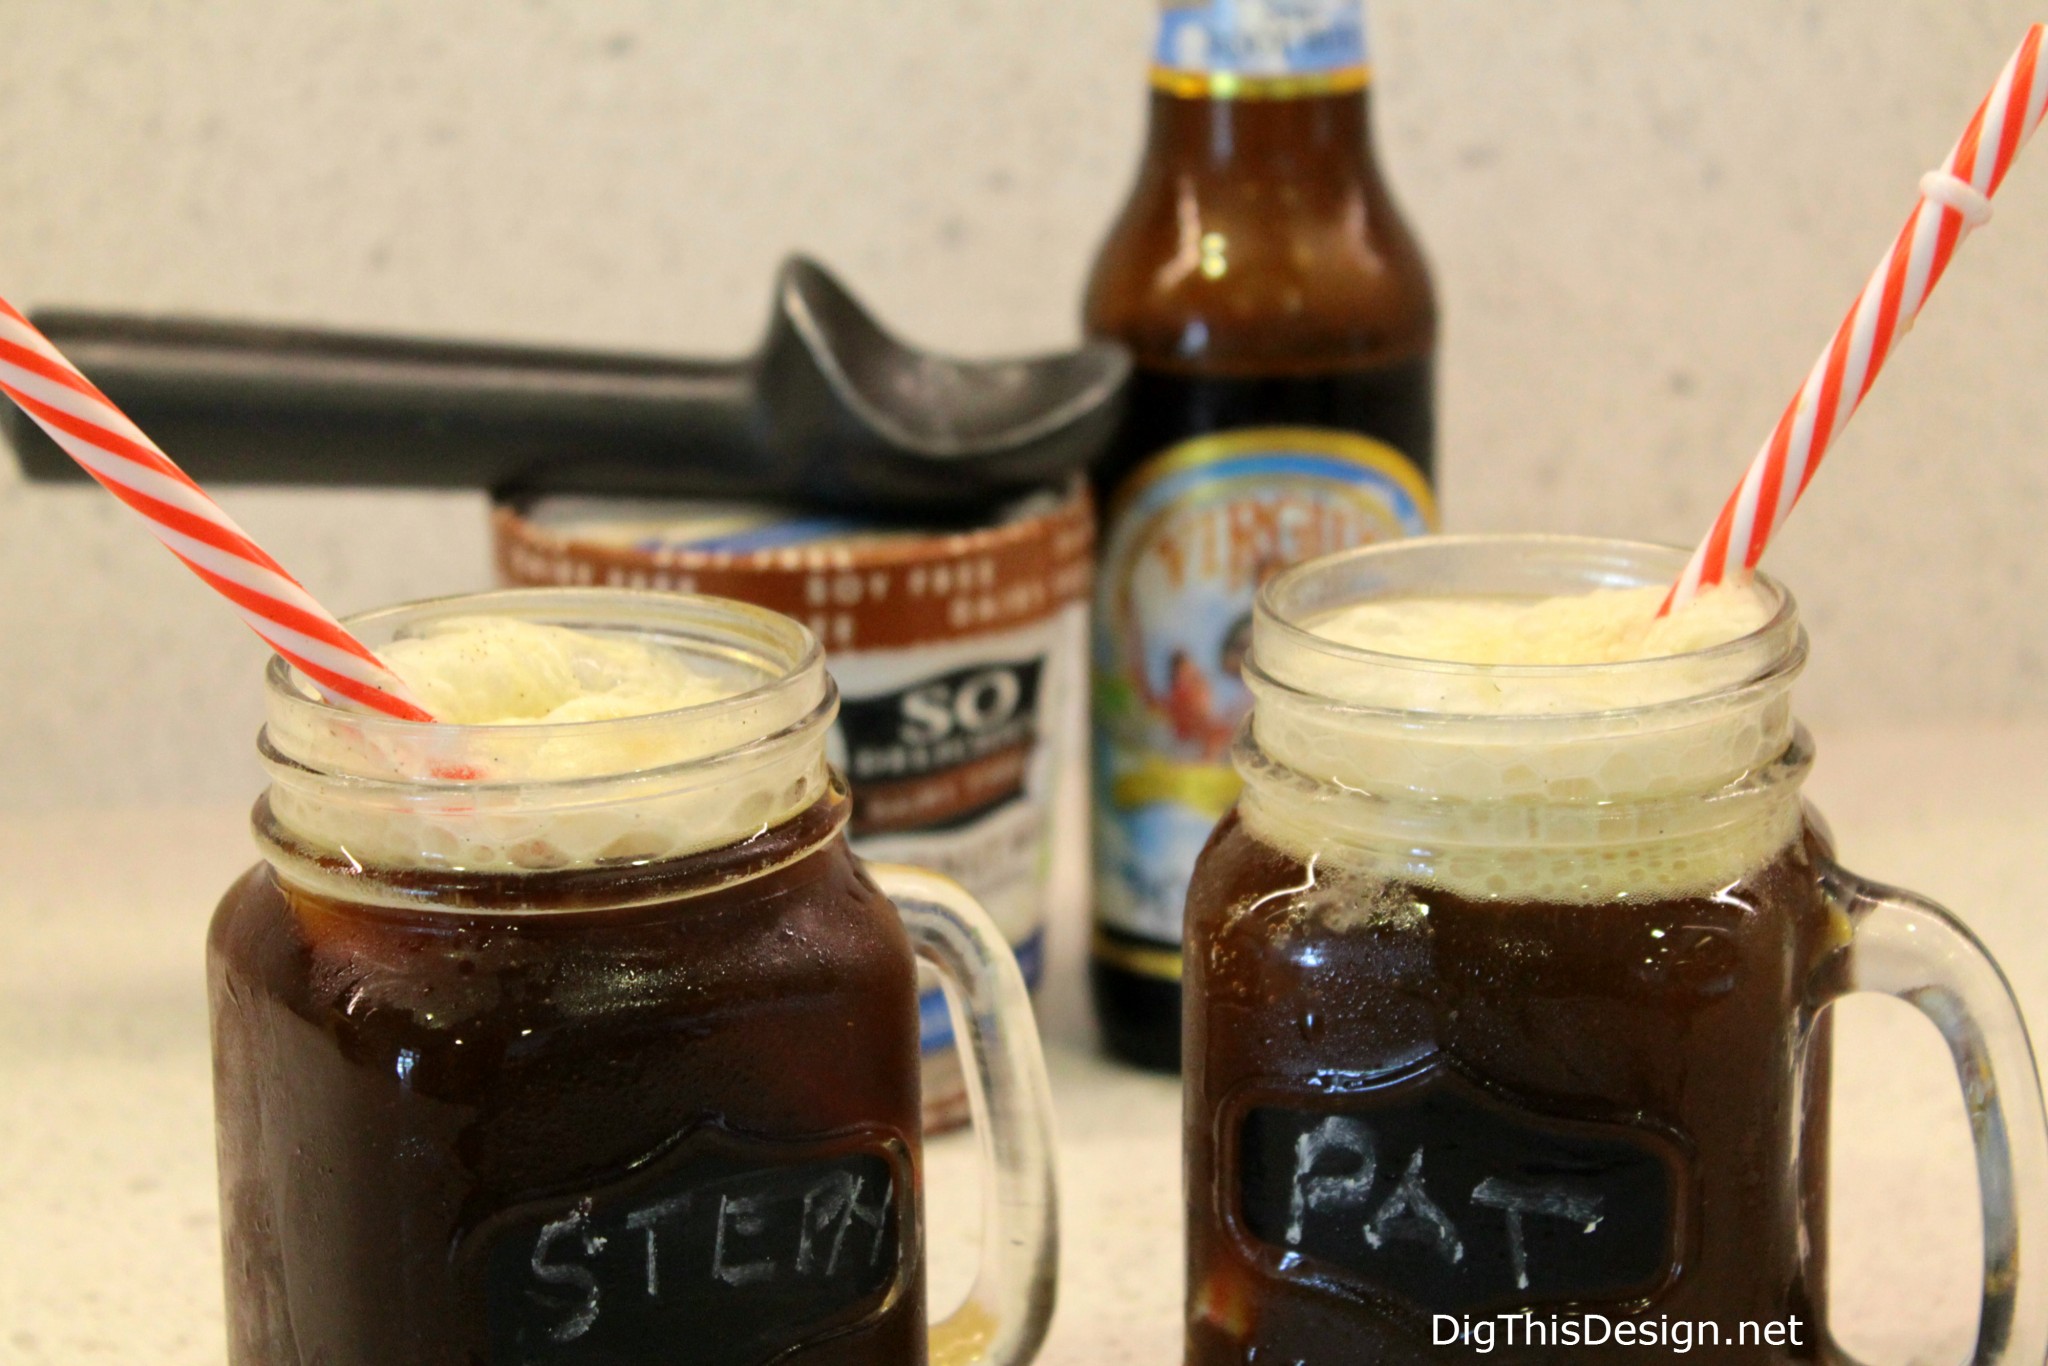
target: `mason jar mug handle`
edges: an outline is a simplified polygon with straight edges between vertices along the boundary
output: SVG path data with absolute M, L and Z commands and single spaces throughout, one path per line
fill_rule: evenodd
M 1054 1305 L 1057 1253 L 1057 1223 L 1049 1092 L 1036 1026 L 1024 980 L 1007 943 L 978 902 L 956 882 L 923 869 L 870 863 L 867 870 L 899 910 L 916 955 L 933 966 L 948 986 L 969 1100 L 982 1155 L 984 1211 L 980 1262 L 974 1284 L 960 1309 L 930 1329 L 930 1366 L 1023 1366 L 1035 1357 L 1046 1335 Z
M 1849 919 L 1853 937 L 1831 964 L 1825 1000 L 1865 991 L 1892 995 L 1916 1007 L 1937 1027 L 1949 1047 L 1960 1080 L 1976 1155 L 1984 1234 L 1983 1298 L 1978 1338 L 1970 1360 L 1977 1366 L 2009 1362 L 2037 1366 L 2048 1352 L 2048 1129 L 2036 1065 L 2019 1007 L 2003 974 L 1975 936 L 1947 910 L 1921 896 L 1866 880 L 1823 858 L 1819 870 L 1824 893 Z

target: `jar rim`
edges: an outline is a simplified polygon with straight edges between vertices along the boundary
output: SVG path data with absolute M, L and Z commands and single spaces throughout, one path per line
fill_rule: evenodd
M 1692 888 L 1760 862 L 1791 839 L 1809 751 L 1793 720 L 1788 691 L 1805 661 L 1806 643 L 1790 593 L 1767 579 L 1768 621 L 1733 640 L 1693 651 L 1610 664 L 1497 665 L 1418 658 L 1343 644 L 1313 630 L 1327 614 L 1357 603 L 1419 597 L 1538 599 L 1616 587 L 1663 588 L 1686 564 L 1687 551 L 1645 543 L 1586 537 L 1500 535 L 1422 538 L 1324 557 L 1277 576 L 1260 593 L 1243 675 L 1255 702 L 1236 754 L 1248 820 L 1268 841 L 1306 856 L 1320 852 L 1491 896 L 1503 884 L 1570 901 L 1626 896 L 1653 885 Z
M 1698 650 L 1634 660 L 1584 664 L 1494 664 L 1441 660 L 1379 651 L 1331 639 L 1302 624 L 1303 609 L 1368 601 L 1372 595 L 1351 594 L 1312 602 L 1318 582 L 1356 583 L 1405 560 L 1442 566 L 1492 553 L 1527 562 L 1546 561 L 1576 576 L 1578 592 L 1676 580 L 1691 552 L 1660 543 L 1600 537 L 1541 533 L 1480 533 L 1430 536 L 1375 544 L 1310 560 L 1278 573 L 1259 588 L 1254 601 L 1254 637 L 1244 671 L 1260 685 L 1363 717 L 1406 717 L 1415 721 L 1583 719 L 1623 718 L 1706 701 L 1724 701 L 1797 675 L 1805 662 L 1806 640 L 1793 596 L 1778 579 L 1758 572 L 1754 581 L 1776 603 L 1770 619 L 1742 636 Z M 1533 714 L 1457 711 L 1376 705 L 1331 697 L 1274 674 L 1259 658 L 1261 635 L 1287 649 L 1320 656 L 1333 663 L 1395 677 L 1492 680 L 1546 684 L 1620 678 L 1649 686 L 1661 675 L 1674 679 L 1705 676 L 1717 681 L 1693 691 L 1675 686 L 1649 702 Z M 1437 585 L 1427 595 L 1454 596 L 1459 588 Z M 1482 595 L 1490 590 L 1468 582 L 1463 591 Z M 1574 591 L 1562 578 L 1553 592 Z
M 259 751 L 267 768 L 285 767 L 347 784 L 478 790 L 601 783 L 736 758 L 814 730 L 836 713 L 837 695 L 825 673 L 823 646 L 804 624 L 766 608 L 710 595 L 594 587 L 507 589 L 436 597 L 360 612 L 341 619 L 372 650 L 410 630 L 452 618 L 494 615 L 608 634 L 647 637 L 713 654 L 760 672 L 760 681 L 708 701 L 626 717 L 538 723 L 450 723 L 387 716 L 323 698 L 287 660 L 274 654 L 265 668 L 267 722 L 259 736 Z M 632 733 L 711 726 L 751 710 L 774 711 L 781 720 L 744 739 L 651 768 L 625 768 L 566 776 L 493 779 L 486 774 L 394 774 L 381 764 L 375 771 L 315 761 L 283 737 L 345 730 L 363 741 L 360 752 L 386 758 L 396 754 L 450 754 L 473 744 L 513 742 L 523 747 L 622 737 Z
M 369 647 L 454 619 L 486 615 L 567 628 L 669 651 L 727 695 L 667 711 L 563 723 L 470 725 L 402 720 L 334 705 L 277 660 L 270 667 L 259 751 L 271 781 L 266 798 L 280 828 L 351 867 L 474 874 L 539 872 L 655 863 L 754 838 L 808 806 L 830 785 L 826 735 L 839 700 L 815 636 L 802 624 L 763 607 L 709 596 L 591 588 L 513 590 L 436 599 L 361 614 L 348 620 Z

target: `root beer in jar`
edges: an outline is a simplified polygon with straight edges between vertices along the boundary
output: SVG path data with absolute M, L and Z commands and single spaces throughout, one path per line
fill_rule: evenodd
M 1044 1083 L 1021 977 L 992 923 L 956 885 L 910 868 L 865 868 L 846 847 L 849 794 L 825 756 L 837 699 L 814 637 L 777 613 L 711 598 L 583 589 L 490 594 L 374 613 L 353 622 L 440 722 L 404 723 L 327 704 L 281 662 L 272 663 L 262 750 L 272 781 L 254 816 L 263 860 L 221 902 L 208 940 L 230 1352 L 234 1366 L 422 1366 L 487 1361 L 542 1365 L 912 1363 L 925 1359 L 916 955 L 961 995 L 995 1150 L 989 1190 L 1002 1211 L 970 1306 L 929 1332 L 949 1361 L 1028 1362 L 1049 1317 L 1053 1260 Z
M 1250 703 L 1240 675 L 1254 589 L 1278 568 L 1333 550 L 1432 530 L 1434 298 L 1424 262 L 1381 177 L 1369 142 L 1366 38 L 1361 0 L 1169 0 L 1160 11 L 1147 146 L 1134 190 L 1097 260 L 1084 306 L 1087 331 L 1130 345 L 1137 361 L 1126 421 L 1098 481 L 1103 520 L 1095 611 L 1096 860 L 1093 986 L 1106 1046 L 1121 1058 L 1161 1069 L 1178 1064 L 1181 913 L 1194 855 L 1237 791 L 1227 748 Z
M 827 646 L 842 705 L 827 750 L 853 792 L 850 841 L 865 860 L 912 863 L 956 878 L 997 920 L 1034 989 L 1041 976 L 1047 922 L 1069 909 L 1059 903 L 1085 882 L 1085 822 L 1069 813 L 1071 795 L 1083 792 L 1086 741 L 1085 614 L 1094 518 L 1086 489 L 1078 479 L 1070 488 L 1024 497 L 983 525 L 945 529 L 889 525 L 766 505 L 557 496 L 499 506 L 492 521 L 502 581 L 516 585 L 588 584 L 716 594 L 772 608 L 803 622 Z M 929 972 L 920 998 L 926 1131 L 967 1122 L 968 1098 L 945 997 Z
M 1812 754 L 1788 701 L 1806 649 L 1790 597 L 1769 581 L 1718 589 L 1667 620 L 1654 615 L 1685 552 L 1572 537 L 1432 538 L 1335 556 L 1285 573 L 1261 590 L 1246 676 L 1257 702 L 1235 754 L 1245 790 L 1198 860 L 1188 898 L 1185 1018 L 1188 1366 L 1435 1361 L 1660 1361 L 1698 1346 L 1718 1360 L 1778 1363 L 1825 1359 L 1828 1003 L 1849 990 L 1882 989 L 1919 1004 L 1950 1037 L 1969 1085 L 1983 1085 L 1981 1037 L 2002 1038 L 1996 1084 L 2023 1137 L 1979 1142 L 1982 1177 L 1999 1189 L 2048 1164 L 2037 1081 L 2015 1006 L 1983 951 L 1939 908 L 1842 870 L 1798 798 Z M 2039 1341 L 2043 1296 L 2004 1274 L 2006 1234 L 1987 1237 L 1986 1342 Z M 2046 1192 L 2004 1199 L 1986 1227 L 2041 1214 Z

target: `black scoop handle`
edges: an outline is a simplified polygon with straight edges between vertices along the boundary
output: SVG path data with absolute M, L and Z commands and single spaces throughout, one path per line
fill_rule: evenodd
M 1065 352 L 1018 359 L 956 360 L 914 348 L 891 334 L 820 264 L 794 256 L 779 271 L 767 333 L 752 356 L 723 362 L 49 310 L 35 316 L 50 339 L 199 482 L 480 489 L 515 498 L 549 492 L 676 497 L 773 499 L 841 511 L 933 522 L 973 519 L 1031 490 L 1065 484 L 1099 458 L 1118 428 L 1131 361 L 1124 348 L 1096 340 Z M 14 447 L 32 479 L 82 478 L 68 457 L 24 417 L 13 416 Z
M 34 320 L 55 344 L 198 482 L 531 490 L 570 488 L 594 492 L 740 495 L 772 492 L 776 483 L 752 424 L 756 393 L 752 361 L 721 362 L 372 336 L 293 328 L 48 310 Z M 22 415 L 10 409 L 10 434 L 25 474 L 38 480 L 83 478 L 77 466 Z

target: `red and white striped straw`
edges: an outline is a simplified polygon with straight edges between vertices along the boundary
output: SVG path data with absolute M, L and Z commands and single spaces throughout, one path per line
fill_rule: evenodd
M 228 517 L 212 500 L 6 300 L 0 298 L 0 388 L 110 493 L 139 514 L 152 532 L 177 558 L 225 598 L 254 631 L 331 699 L 346 700 L 394 717 L 422 722 L 436 719 L 416 702 L 400 680 Z
M 2048 61 L 2041 60 L 2047 26 L 2033 25 L 1941 168 L 1922 177 L 1919 202 L 1721 512 L 1659 610 L 1660 616 L 1688 603 L 1707 587 L 1748 577 L 1893 350 L 1912 325 L 1964 237 L 1991 217 L 1991 202 L 2020 148 L 2048 112 Z

